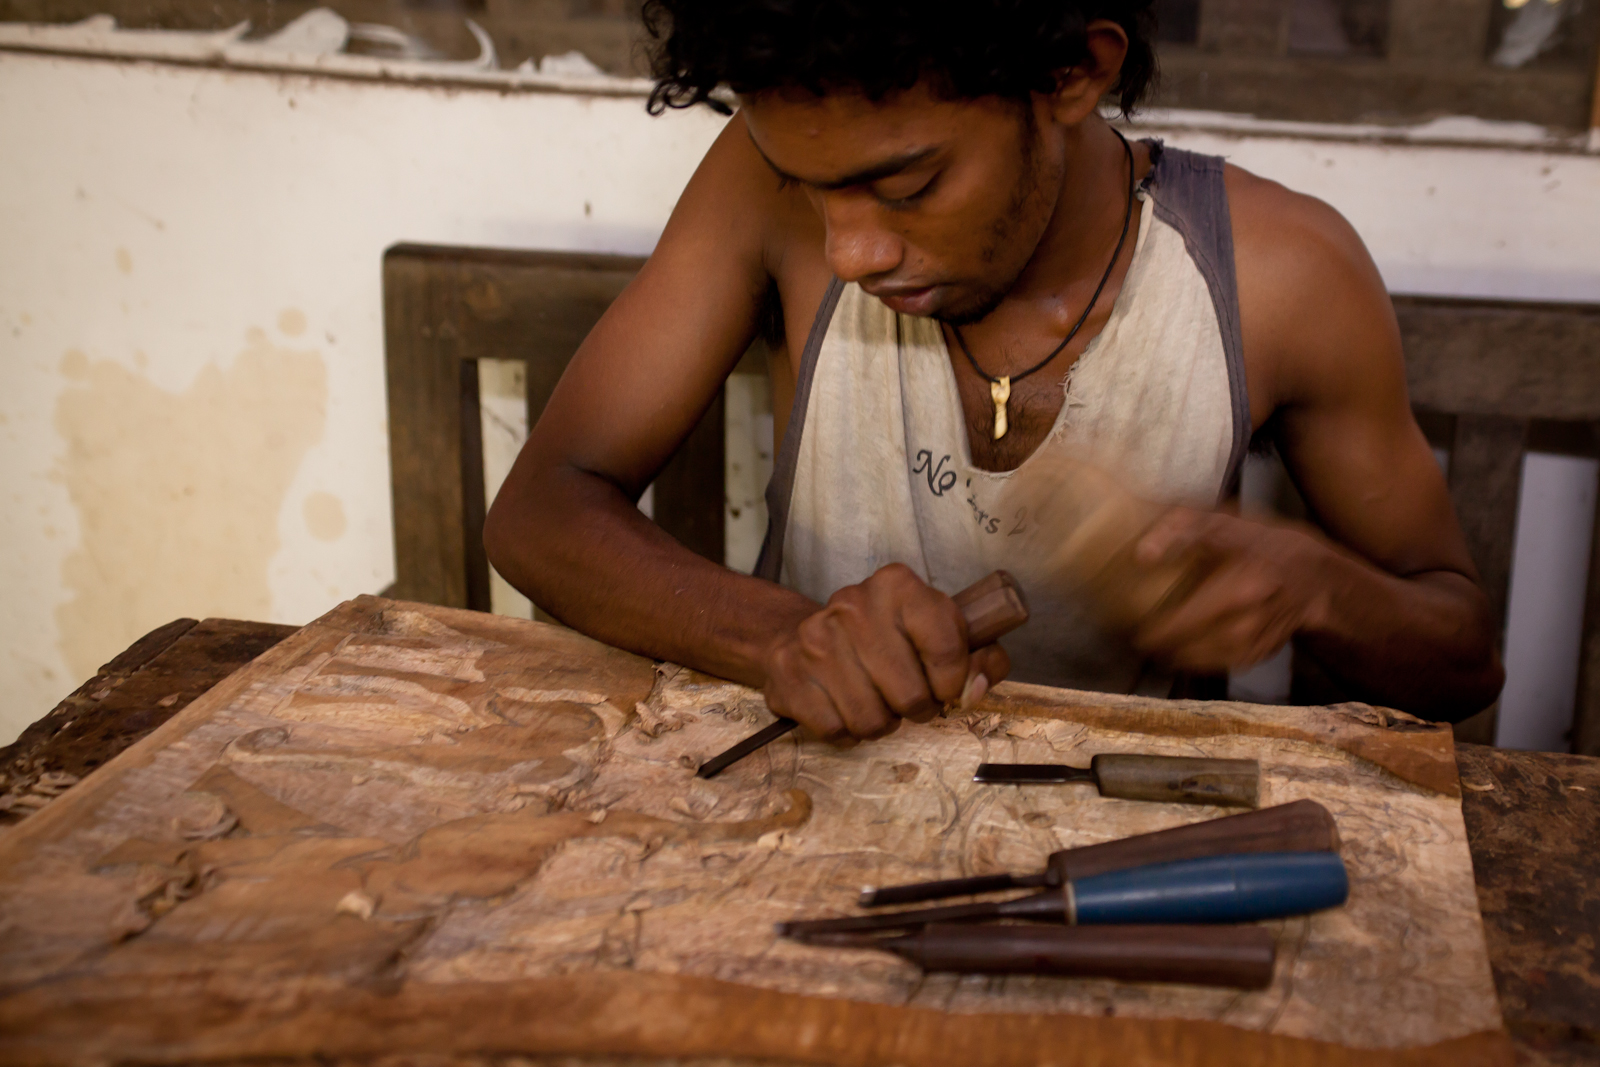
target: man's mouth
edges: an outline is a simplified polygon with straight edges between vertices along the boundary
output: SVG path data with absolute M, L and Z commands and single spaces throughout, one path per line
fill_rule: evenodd
M 880 286 L 878 287 L 863 287 L 869 294 L 875 297 L 892 310 L 898 313 L 925 317 L 931 314 L 934 307 L 934 299 L 937 286 Z

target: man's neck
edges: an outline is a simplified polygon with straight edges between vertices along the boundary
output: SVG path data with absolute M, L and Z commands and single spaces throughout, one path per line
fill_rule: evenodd
M 1055 205 L 1036 250 L 1001 304 L 1018 304 L 1059 310 L 1065 331 L 1081 312 L 1087 297 L 1073 299 L 1086 284 L 1090 291 L 1104 273 L 1121 231 L 1127 206 L 1128 175 L 1124 148 L 1116 133 L 1100 116 L 1093 116 L 1079 126 L 1062 132 L 1058 149 L 1063 161 Z

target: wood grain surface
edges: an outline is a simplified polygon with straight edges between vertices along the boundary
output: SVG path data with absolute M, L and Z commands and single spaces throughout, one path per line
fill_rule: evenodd
M 111 758 L 144 737 L 242 665 L 295 632 L 296 627 L 220 619 L 179 619 L 147 634 L 105 666 L 47 714 L 28 726 L 13 744 L 0 749 L 0 827 L 18 822 L 46 805 Z
M 1600 760 L 1572 755 L 1505 751 L 1464 745 L 1459 753 L 1463 787 L 1471 802 L 1463 805 L 1473 850 L 1478 893 L 1498 991 L 1514 1034 L 1550 1063 L 1600 1063 L 1600 885 L 1594 874 L 1600 859 Z
M 123 1058 L 152 1062 L 377 1055 L 399 1047 L 447 1056 L 509 1053 L 764 1057 L 811 1063 L 1038 1063 L 1064 1048 L 1096 1050 L 1089 1062 L 1509 1062 L 1475 910 L 1458 802 L 1393 751 L 1449 745 L 1448 734 L 1352 708 L 1319 715 L 1233 705 L 1097 704 L 1086 695 L 1001 686 L 1001 702 L 849 752 L 791 738 L 712 783 L 695 783 L 692 766 L 767 714 L 749 690 L 639 659 L 541 625 L 362 597 L 277 645 L 64 797 L 0 838 L 0 904 L 9 935 L 0 945 L 0 1059 L 47 1064 Z M 979 759 L 1085 755 L 1115 748 L 1263 757 L 1265 803 L 1315 793 L 1338 817 L 1355 888 L 1348 908 L 1277 925 L 1283 974 L 1265 994 L 1039 979 L 923 978 L 896 961 L 773 942 L 771 919 L 845 909 L 859 882 L 1036 866 L 1053 848 L 1202 817 L 1206 809 L 1102 800 L 1083 790 L 980 790 L 963 781 Z M 1163 732 L 1175 717 L 1207 724 L 1184 737 Z

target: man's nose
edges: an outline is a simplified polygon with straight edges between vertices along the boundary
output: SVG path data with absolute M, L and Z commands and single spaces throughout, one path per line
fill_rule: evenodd
M 868 198 L 843 198 L 829 197 L 824 205 L 824 220 L 826 231 L 825 253 L 829 267 L 842 281 L 853 282 L 890 273 L 900 265 L 903 255 L 903 245 L 899 237 L 882 226 L 875 207 Z

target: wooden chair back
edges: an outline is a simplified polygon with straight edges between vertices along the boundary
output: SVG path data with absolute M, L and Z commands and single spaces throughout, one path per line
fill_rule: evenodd
M 526 368 L 528 424 L 532 428 L 577 346 L 645 261 L 642 257 L 401 244 L 387 250 L 383 263 L 386 369 L 396 565 L 396 579 L 390 595 L 415 601 L 486 611 L 490 610 L 490 567 L 481 542 L 486 508 L 478 360 L 487 358 L 524 361 Z M 697 553 L 720 562 L 724 559 L 724 401 L 721 393 L 655 482 L 652 517 L 669 533 Z
M 392 596 L 444 605 L 489 610 L 489 566 L 481 544 L 485 500 L 477 361 L 486 357 L 526 363 L 528 425 L 532 427 L 576 347 L 644 262 L 638 257 L 402 244 L 388 250 L 383 265 L 388 400 L 397 577 Z M 1450 452 L 1448 485 L 1499 622 L 1505 619 L 1523 459 L 1529 448 L 1600 456 L 1600 306 L 1395 296 L 1413 405 L 1433 444 Z M 655 483 L 654 520 L 689 548 L 719 562 L 724 557 L 724 401 L 721 395 Z M 1597 521 L 1582 645 L 1573 750 L 1600 755 L 1600 528 Z M 1493 736 L 1493 711 L 1459 731 L 1464 738 L 1487 741 Z
M 1448 481 L 1454 506 L 1501 628 L 1505 623 L 1524 457 L 1529 450 L 1600 456 L 1600 305 L 1395 296 L 1394 302 L 1401 328 L 1412 405 L 1432 443 L 1449 451 Z M 1600 525 L 1597 521 L 1590 557 L 1572 750 L 1600 756 Z M 1458 738 L 1488 743 L 1494 735 L 1493 710 L 1458 727 Z

